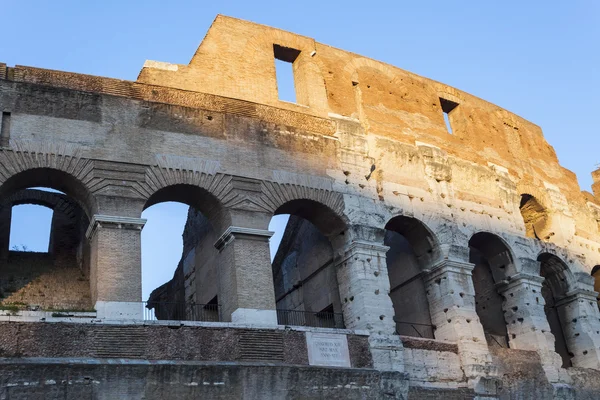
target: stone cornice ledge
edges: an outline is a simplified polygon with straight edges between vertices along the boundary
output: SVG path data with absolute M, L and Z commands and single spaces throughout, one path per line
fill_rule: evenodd
M 340 264 L 351 258 L 354 254 L 359 253 L 370 255 L 374 252 L 376 252 L 385 254 L 391 248 L 380 243 L 361 240 L 354 240 L 345 247 L 343 255 L 335 264 Z
M 98 214 L 93 215 L 85 235 L 88 240 L 91 240 L 99 228 L 104 226 L 111 225 L 117 228 L 137 229 L 141 230 L 147 221 L 146 219 L 128 217 L 104 215 Z
M 226 247 L 230 243 L 235 239 L 236 235 L 251 236 L 262 238 L 269 238 L 273 236 L 274 232 L 266 230 L 259 229 L 230 226 L 224 232 L 217 240 L 214 244 L 214 247 L 220 251 Z

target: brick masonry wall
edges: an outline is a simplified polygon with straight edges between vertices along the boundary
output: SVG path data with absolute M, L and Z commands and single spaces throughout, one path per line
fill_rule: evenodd
M 90 293 L 90 285 L 89 280 L 77 265 L 74 253 L 69 258 L 65 257 L 55 258 L 52 254 L 28 252 L 10 252 L 8 260 L 0 267 L 0 291 L 2 304 L 11 305 L 40 307 L 44 309 L 57 309 L 88 310 L 92 308 Z
M 32 323 L 0 322 L 0 357 L 35 357 L 66 358 L 95 357 L 107 350 L 115 351 L 116 357 L 121 349 L 124 355 L 134 358 L 152 360 L 223 361 L 236 361 L 243 357 L 243 347 L 240 343 L 240 338 L 246 334 L 261 334 L 260 330 L 249 331 L 244 329 L 173 326 L 131 326 L 59 323 Z M 283 346 L 283 359 L 271 361 L 285 364 L 298 365 L 308 365 L 308 356 L 304 332 L 284 330 L 278 330 Z M 354 368 L 370 368 L 372 364 L 367 337 L 363 336 L 349 335 L 348 340 L 351 361 Z M 130 338 L 119 343 L 113 343 L 116 349 L 105 349 L 98 347 L 106 335 L 119 335 Z M 133 347 L 137 353 L 131 353 Z

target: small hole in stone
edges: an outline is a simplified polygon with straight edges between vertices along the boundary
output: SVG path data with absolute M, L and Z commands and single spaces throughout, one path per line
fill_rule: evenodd
M 518 307 L 517 306 L 513 306 L 515 307 L 512 307 L 512 311 L 514 312 L 518 311 Z
M 448 312 L 448 308 L 445 308 L 444 311 L 446 314 Z
M 572 320 L 573 323 L 576 323 L 577 321 L 576 317 L 575 319 Z
M 471 323 L 471 319 L 467 319 L 466 321 L 467 323 Z
M 354 300 L 354 296 L 351 296 L 349 300 L 352 301 Z
M 378 277 L 380 273 L 377 271 L 375 271 L 374 274 L 377 278 Z
M 384 320 L 384 315 L 380 315 L 379 318 L 380 320 Z
M 375 295 L 378 295 L 380 292 L 378 288 L 376 291 L 375 289 Z
M 209 115 L 210 116 L 205 117 L 208 119 L 206 120 L 212 121 L 213 117 Z
M 464 297 L 464 293 L 462 292 L 460 293 L 459 294 L 459 295 L 461 298 Z
M 525 319 L 521 318 L 516 319 L 521 323 L 525 322 L 524 321 L 524 320 Z
M 450 323 L 451 323 L 451 319 L 448 319 L 447 322 Z
M 583 355 L 587 355 L 588 353 L 587 349 L 586 351 L 583 351 Z
M 512 339 L 515 339 L 516 338 L 516 334 L 512 334 Z

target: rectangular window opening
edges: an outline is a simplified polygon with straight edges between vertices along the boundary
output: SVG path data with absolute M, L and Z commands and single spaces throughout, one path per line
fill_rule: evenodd
M 297 103 L 295 84 L 293 64 L 301 52 L 295 49 L 273 44 L 275 64 L 278 96 L 279 100 Z
M 440 104 L 444 115 L 444 119 L 448 133 L 453 134 L 453 131 L 450 118 L 450 114 L 458 105 L 458 103 L 452 102 L 452 101 L 441 98 L 440 99 Z

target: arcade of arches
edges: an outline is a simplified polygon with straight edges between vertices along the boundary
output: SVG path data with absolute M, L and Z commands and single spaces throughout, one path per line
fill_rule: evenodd
M 220 200 L 206 190 L 192 184 L 176 184 L 157 190 L 140 208 L 145 209 L 160 202 L 176 201 L 190 206 L 183 236 L 183 254 L 172 279 L 152 292 L 148 302 L 160 319 L 191 319 L 189 313 L 165 304 L 191 303 L 205 307 L 213 320 L 243 321 L 257 317 L 265 323 L 330 327 L 366 328 L 401 335 L 449 341 L 459 341 L 464 332 L 456 320 L 475 327 L 471 334 L 491 346 L 523 348 L 531 345 L 531 330 L 538 332 L 550 349 L 560 355 L 564 367 L 585 364 L 590 339 L 582 338 L 581 331 L 574 329 L 580 312 L 572 305 L 582 299 L 574 291 L 576 282 L 565 261 L 553 253 L 541 253 L 535 261 L 540 267 L 537 276 L 518 271 L 510 246 L 501 237 L 489 232 L 478 232 L 468 242 L 468 259 L 450 262 L 434 233 L 418 218 L 403 216 L 392 217 L 381 230 L 349 227 L 337 211 L 314 200 L 301 199 L 284 202 L 271 213 L 255 213 L 248 228 L 235 228 L 233 221 L 248 221 L 248 214 L 225 208 Z M 21 186 L 8 182 L 2 186 L 1 221 L 2 259 L 5 265 L 3 284 L 17 286 L 13 291 L 3 287 L 4 304 L 24 304 L 48 309 L 59 308 L 91 309 L 103 290 L 96 252 L 101 245 L 111 245 L 115 238 L 98 239 L 99 233 L 116 234 L 120 241 L 126 235 L 128 246 L 139 246 L 139 231 L 144 221 L 122 219 L 114 221 L 96 214 L 90 223 L 88 215 L 96 203 L 75 180 L 52 169 L 36 175 L 24 173 Z M 8 251 L 11 206 L 37 203 L 53 210 L 50 244 L 48 254 Z M 521 208 L 528 231 L 537 232 L 544 222 L 544 210 L 533 197 L 524 195 Z M 273 233 L 265 229 L 272 215 L 290 215 L 273 262 L 269 264 L 269 238 Z M 528 293 L 525 310 L 520 310 L 516 296 L 524 287 Z M 236 263 L 252 258 L 252 265 L 269 265 L 269 268 L 235 268 Z M 43 185 L 53 187 L 65 193 L 54 193 L 25 188 Z M 351 278 L 359 270 L 365 279 Z M 542 322 L 534 317 L 544 315 Z M 597 266 L 591 274 L 599 274 Z

